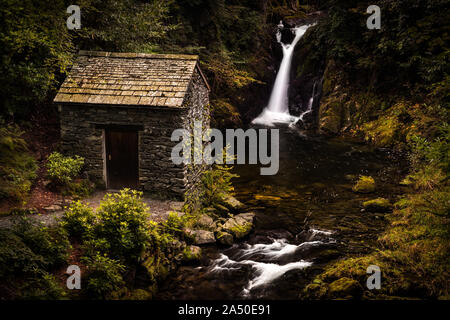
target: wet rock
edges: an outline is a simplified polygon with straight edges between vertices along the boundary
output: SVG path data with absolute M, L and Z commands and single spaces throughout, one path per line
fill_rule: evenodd
M 230 213 L 229 209 L 226 207 L 220 204 L 215 204 L 214 206 L 216 210 L 216 211 L 219 215 L 226 216 Z
M 379 198 L 375 199 L 363 202 L 363 206 L 366 211 L 373 212 L 387 212 L 391 211 L 392 207 L 391 203 L 387 199 L 383 198 Z
M 328 293 L 331 298 L 358 298 L 362 296 L 363 290 L 361 286 L 358 281 L 345 277 L 343 277 L 331 283 L 329 287 Z
M 183 252 L 183 257 L 182 261 L 186 263 L 189 263 L 196 262 L 200 261 L 202 255 L 202 251 L 200 247 L 192 245 L 187 247 L 186 247 L 184 251 Z
M 237 212 L 243 209 L 244 205 L 239 201 L 237 199 L 230 195 L 226 195 L 222 200 L 222 205 L 232 212 Z
M 308 285 L 307 285 L 299 297 L 301 299 L 312 299 L 316 300 L 325 298 L 327 293 L 327 289 L 326 286 L 317 283 L 313 283 Z
M 223 245 L 230 246 L 233 244 L 233 235 L 227 232 L 219 231 L 216 235 L 217 242 L 218 242 Z
M 373 178 L 369 176 L 360 176 L 359 179 L 352 189 L 354 192 L 361 193 L 370 193 L 375 191 L 375 186 L 376 188 L 375 182 Z
M 247 213 L 243 213 L 235 216 L 229 219 L 223 224 L 222 228 L 227 232 L 233 235 L 236 239 L 240 239 L 244 237 L 250 233 L 253 228 L 253 222 L 255 214 L 251 212 Z
M 192 230 L 191 233 L 195 238 L 194 243 L 200 245 L 215 243 L 216 241 L 215 237 L 213 232 L 204 230 Z

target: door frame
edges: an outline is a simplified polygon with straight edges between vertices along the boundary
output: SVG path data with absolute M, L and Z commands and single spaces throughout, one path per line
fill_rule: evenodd
M 137 136 L 137 143 L 136 141 L 137 146 L 136 150 L 137 154 L 137 188 L 139 187 L 139 182 L 140 174 L 139 176 L 140 162 L 140 145 L 139 141 L 140 139 L 140 135 L 139 131 L 143 131 L 144 129 L 142 125 L 135 125 L 113 124 L 95 124 L 95 127 L 102 130 L 102 147 L 103 169 L 103 176 L 106 188 L 106 189 L 110 189 L 110 184 L 108 172 L 108 160 L 107 158 L 108 154 L 107 152 L 109 147 L 107 144 L 107 132 L 109 131 L 136 132 Z

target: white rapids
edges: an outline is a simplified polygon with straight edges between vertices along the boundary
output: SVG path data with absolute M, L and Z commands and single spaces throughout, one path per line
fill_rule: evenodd
M 300 248 L 307 246 L 316 246 L 324 243 L 321 241 L 314 241 L 304 242 L 298 245 L 289 244 L 286 239 L 272 239 L 273 242 L 268 244 L 257 244 L 251 245 L 245 244 L 243 248 L 237 253 L 233 259 L 222 253 L 220 254 L 219 258 L 213 261 L 209 268 L 210 273 L 239 270 L 245 265 L 250 265 L 254 271 L 253 276 L 243 290 L 241 295 L 247 296 L 252 289 L 265 285 L 282 276 L 290 270 L 307 268 L 312 265 L 312 262 L 301 260 L 279 265 L 275 260 L 292 255 Z M 264 261 L 257 261 L 258 258 L 263 258 Z

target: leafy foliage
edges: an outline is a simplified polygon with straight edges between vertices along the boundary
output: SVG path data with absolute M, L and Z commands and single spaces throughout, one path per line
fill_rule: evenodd
M 68 231 L 69 235 L 78 237 L 85 238 L 89 237 L 92 231 L 94 224 L 96 221 L 94 210 L 88 205 L 83 203 L 80 201 L 76 201 L 65 211 L 61 219 L 61 226 Z
M 2 25 L 0 32 L 0 99 L 4 107 L 1 112 L 4 114 L 22 116 L 27 115 L 32 108 L 48 101 L 49 96 L 54 92 L 62 75 L 71 63 L 74 49 L 70 34 L 65 24 L 67 4 L 62 0 L 57 0 L 52 2 L 27 0 L 23 1 L 13 0 L 5 0 L 0 7 L 0 18 Z
M 63 265 L 68 260 L 68 251 L 70 247 L 66 232 L 62 228 L 56 227 L 49 228 L 34 224 L 26 218 L 20 217 L 10 229 L 0 228 L 0 280 L 13 283 L 21 278 L 26 280 L 20 291 L 13 293 L 13 296 L 28 299 L 58 299 L 64 296 L 62 288 L 60 286 L 49 272 Z
M 23 132 L 21 132 L 17 126 L 5 126 L 0 128 L 0 198 L 7 197 L 11 197 L 19 200 L 24 201 L 31 187 L 33 181 L 36 177 L 37 165 L 35 160 L 28 152 L 28 148 L 26 143 L 22 136 Z
M 125 266 L 123 265 L 117 260 L 112 259 L 104 255 L 98 253 L 92 257 L 84 257 L 82 260 L 88 268 L 86 293 L 92 298 L 97 299 L 102 299 L 109 298 L 111 293 L 119 289 L 125 284 L 121 274 L 125 271 Z
M 57 152 L 53 152 L 53 153 L 49 155 L 47 164 L 46 165 L 47 169 L 47 173 L 50 179 L 59 184 L 66 185 L 74 178 L 79 175 L 84 164 L 84 158 L 76 155 L 75 157 L 66 157 Z

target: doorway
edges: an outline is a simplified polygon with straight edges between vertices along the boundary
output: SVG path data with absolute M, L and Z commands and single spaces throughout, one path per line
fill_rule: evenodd
M 138 167 L 138 132 L 133 130 L 105 128 L 105 135 L 106 166 L 107 188 L 112 189 L 121 189 L 125 187 L 132 188 L 137 188 L 139 180 Z

